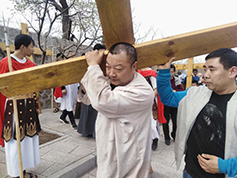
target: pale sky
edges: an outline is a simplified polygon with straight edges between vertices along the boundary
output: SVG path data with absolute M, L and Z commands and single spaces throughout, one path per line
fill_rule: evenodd
M 228 23 L 237 22 L 237 0 L 131 0 L 131 6 L 133 13 L 133 19 L 134 23 L 141 23 L 139 31 L 139 35 L 144 35 L 149 29 L 151 27 L 158 30 L 154 39 L 158 39 L 171 36 L 176 35 L 207 28 L 223 25 Z M 204 62 L 205 55 L 194 57 L 194 63 L 200 62 Z M 144 41 L 149 41 L 152 39 L 148 38 Z M 188 60 L 186 59 L 178 62 L 184 62 Z
M 142 36 L 152 27 L 157 30 L 156 35 L 154 39 L 158 39 L 184 33 L 202 29 L 217 26 L 222 25 L 233 22 L 237 22 L 237 0 L 131 0 L 131 6 L 133 19 L 133 23 L 141 24 L 138 32 L 135 36 Z M 5 0 L 4 5 L 0 6 L 0 17 L 2 17 L 2 13 L 4 13 L 5 19 L 10 18 L 13 7 L 10 1 Z M 150 41 L 152 37 L 148 37 L 145 41 Z M 11 20 L 15 21 L 15 25 L 20 28 L 20 24 L 17 26 L 16 23 L 17 20 Z M 19 15 L 13 17 L 19 19 Z M 0 19 L 0 23 L 2 24 L 2 19 Z
M 237 22 L 237 0 L 131 0 L 131 6 L 133 13 L 134 21 L 142 24 L 141 31 L 143 30 L 149 29 L 150 26 L 154 26 L 155 29 L 159 29 L 157 34 L 157 38 L 160 38 L 170 36 L 211 27 L 233 22 Z

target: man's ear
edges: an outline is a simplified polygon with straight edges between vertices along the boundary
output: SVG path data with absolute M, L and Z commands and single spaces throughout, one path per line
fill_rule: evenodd
M 237 67 L 235 66 L 234 66 L 230 68 L 230 78 L 235 78 L 237 75 Z
M 21 44 L 20 49 L 23 50 L 25 46 L 23 44 L 22 46 Z
M 137 68 L 137 62 L 136 60 L 132 66 L 132 67 L 135 71 Z

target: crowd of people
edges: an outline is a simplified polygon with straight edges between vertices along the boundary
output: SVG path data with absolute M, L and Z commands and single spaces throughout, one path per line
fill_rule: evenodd
M 97 149 L 97 178 L 107 177 L 114 178 L 132 177 L 146 178 L 150 176 L 151 160 L 151 152 L 156 150 L 161 136 L 161 128 L 163 129 L 165 144 L 169 146 L 172 139 L 175 144 L 175 158 L 178 169 L 184 155 L 185 167 L 183 171 L 183 178 L 223 178 L 237 175 L 237 143 L 236 108 L 237 100 L 236 95 L 237 53 L 231 49 L 227 48 L 218 49 L 207 55 L 205 59 L 204 74 L 198 73 L 198 69 L 193 69 L 192 80 L 192 87 L 186 88 L 187 70 L 177 73 L 172 57 L 165 65 L 158 65 L 158 72 L 149 67 L 137 70 L 137 53 L 133 45 L 125 42 L 120 42 L 111 46 L 107 55 L 105 71 L 100 67 L 107 46 L 97 43 L 92 50 L 81 55 L 85 55 L 88 66 L 87 71 L 79 83 L 72 84 L 55 88 L 54 96 L 56 105 L 54 112 L 61 112 L 59 120 L 65 124 L 71 124 L 72 128 L 84 137 L 95 137 Z M 38 117 L 38 104 L 34 93 L 22 96 L 17 102 L 19 112 L 23 168 L 25 177 L 38 177 L 30 173 L 25 170 L 40 163 L 38 133 L 41 129 Z M 13 177 L 19 177 L 19 167 L 17 158 L 17 143 L 15 137 L 14 116 L 12 98 L 7 98 L 0 93 L 0 129 L 1 135 L 0 144 L 5 147 L 7 170 L 9 175 Z M 11 56 L 13 70 L 18 70 L 34 66 L 36 65 L 25 57 L 33 54 L 34 41 L 30 36 L 21 34 L 15 37 L 15 51 Z M 0 74 L 9 72 L 7 57 L 0 61 Z M 64 60 L 62 54 L 57 54 L 57 61 Z M 79 118 L 79 125 L 75 123 L 75 118 Z

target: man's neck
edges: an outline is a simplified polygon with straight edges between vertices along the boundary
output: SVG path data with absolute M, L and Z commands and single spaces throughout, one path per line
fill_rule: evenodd
M 214 91 L 216 94 L 221 95 L 229 94 L 234 93 L 237 89 L 237 87 L 235 83 L 233 86 L 227 88 L 227 89 L 219 91 Z
M 25 55 L 20 52 L 21 51 L 16 50 L 13 54 L 14 55 L 18 58 L 22 60 L 24 59 Z

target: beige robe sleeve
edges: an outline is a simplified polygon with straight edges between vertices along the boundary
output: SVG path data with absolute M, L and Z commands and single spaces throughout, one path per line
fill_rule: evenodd
M 90 105 L 91 104 L 87 94 L 83 94 L 82 91 L 82 87 L 80 87 L 78 91 L 77 98 L 77 102 L 81 102 L 87 105 Z
M 99 65 L 88 66 L 88 70 L 81 81 L 85 88 L 88 96 L 90 100 L 93 107 L 102 114 L 108 117 L 112 117 L 116 119 L 116 116 L 119 116 L 119 114 L 127 114 L 133 112 L 139 111 L 140 109 L 139 105 L 150 105 L 151 101 L 148 99 L 150 95 L 154 95 L 151 87 L 144 86 L 144 84 L 139 84 L 139 82 L 135 83 L 131 82 L 125 86 L 120 86 L 116 88 L 112 91 L 110 85 L 109 79 L 103 75 Z M 152 100 L 155 97 L 153 96 Z

